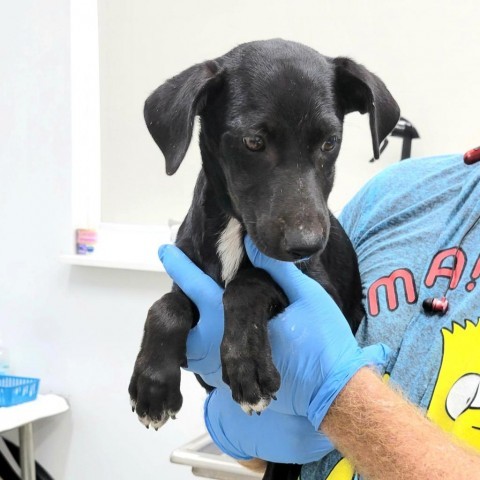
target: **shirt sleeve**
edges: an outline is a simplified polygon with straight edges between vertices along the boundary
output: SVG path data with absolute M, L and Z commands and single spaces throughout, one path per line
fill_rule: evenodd
M 410 159 L 390 165 L 366 183 L 344 208 L 339 216 L 339 220 L 356 249 L 371 227 L 382 221 L 392 212 L 409 206 L 418 201 L 423 201 L 429 194 L 429 188 L 433 195 L 438 188 L 444 188 L 444 185 L 452 175 L 458 175 L 463 165 L 463 161 L 459 155 L 447 155 L 427 158 Z
M 355 249 L 358 245 L 360 234 L 365 228 L 370 219 L 369 213 L 373 204 L 377 201 L 380 195 L 383 172 L 366 183 L 352 199 L 348 202 L 339 215 L 338 219 L 351 241 Z

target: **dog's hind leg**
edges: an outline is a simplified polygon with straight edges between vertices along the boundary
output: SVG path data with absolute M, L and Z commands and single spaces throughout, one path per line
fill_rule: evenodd
M 198 312 L 193 304 L 179 289 L 174 287 L 174 291 L 167 294 L 153 304 L 148 313 L 144 329 L 144 334 L 140 351 L 137 357 L 129 387 L 132 409 L 136 411 L 140 421 L 147 427 L 151 426 L 156 429 L 160 427 L 170 418 L 175 418 L 176 413 L 180 410 L 183 400 L 180 391 L 180 366 L 186 366 L 186 342 L 187 336 L 194 322 L 198 317 Z
M 225 313 L 225 331 L 221 346 L 221 353 L 223 380 L 230 386 L 234 400 L 238 402 L 246 413 L 260 412 L 266 408 L 280 386 L 280 376 L 273 363 L 272 359 L 267 327 L 268 321 L 287 306 L 288 302 L 283 292 L 274 282 L 267 272 L 259 269 L 248 268 L 239 271 L 235 278 L 227 284 L 223 298 Z

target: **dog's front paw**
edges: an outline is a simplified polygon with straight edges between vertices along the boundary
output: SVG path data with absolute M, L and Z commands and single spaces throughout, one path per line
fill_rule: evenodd
M 250 355 L 234 347 L 222 344 L 222 373 L 223 381 L 230 386 L 233 399 L 238 402 L 243 410 L 250 415 L 254 412 L 260 414 L 270 403 L 272 399 L 276 399 L 275 394 L 278 390 L 280 386 L 280 376 L 271 359 L 269 356 L 262 358 L 257 354 L 256 356 Z
M 140 422 L 148 428 L 151 426 L 156 430 L 164 425 L 170 418 L 175 419 L 177 414 L 181 407 L 183 400 L 180 390 L 180 368 L 175 366 L 168 366 L 168 368 L 158 368 L 146 367 L 142 368 L 138 359 L 129 386 L 129 391 L 132 411 L 137 413 Z

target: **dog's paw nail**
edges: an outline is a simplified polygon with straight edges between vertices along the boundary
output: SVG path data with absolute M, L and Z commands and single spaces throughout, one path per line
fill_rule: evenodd
M 168 414 L 164 414 L 159 418 L 161 419 L 156 419 L 151 421 L 151 425 L 156 431 L 160 428 L 167 422 L 170 417 Z
M 149 428 L 150 422 L 151 420 L 149 416 L 145 415 L 141 417 L 139 415 L 138 418 L 139 422 L 143 424 L 146 428 Z
M 146 429 L 149 429 L 149 425 L 145 425 Z
M 256 412 L 257 416 L 260 416 L 261 414 L 261 412 Z
M 258 402 L 254 403 L 251 403 L 241 402 L 240 405 L 243 411 L 250 415 L 254 412 L 256 413 L 260 413 L 267 408 L 270 402 L 270 398 L 261 398 Z
M 159 428 L 158 427 L 154 427 L 155 431 L 158 431 Z
M 176 420 L 177 419 L 176 415 L 172 415 L 169 417 L 173 420 Z
M 247 414 L 251 416 L 253 412 L 253 409 L 252 409 L 250 404 L 242 402 L 241 404 L 240 402 L 241 409 Z
M 133 413 L 134 411 L 135 413 L 135 407 L 133 406 L 131 408 Z
M 272 395 L 271 397 L 275 402 L 277 399 L 276 395 Z

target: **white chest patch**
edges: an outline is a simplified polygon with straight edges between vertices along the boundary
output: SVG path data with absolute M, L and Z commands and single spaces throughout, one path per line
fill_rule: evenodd
M 231 218 L 226 227 L 220 236 L 217 245 L 217 250 L 222 266 L 222 279 L 227 283 L 232 280 L 237 272 L 244 255 L 244 251 L 242 231 L 242 226 L 236 219 Z

